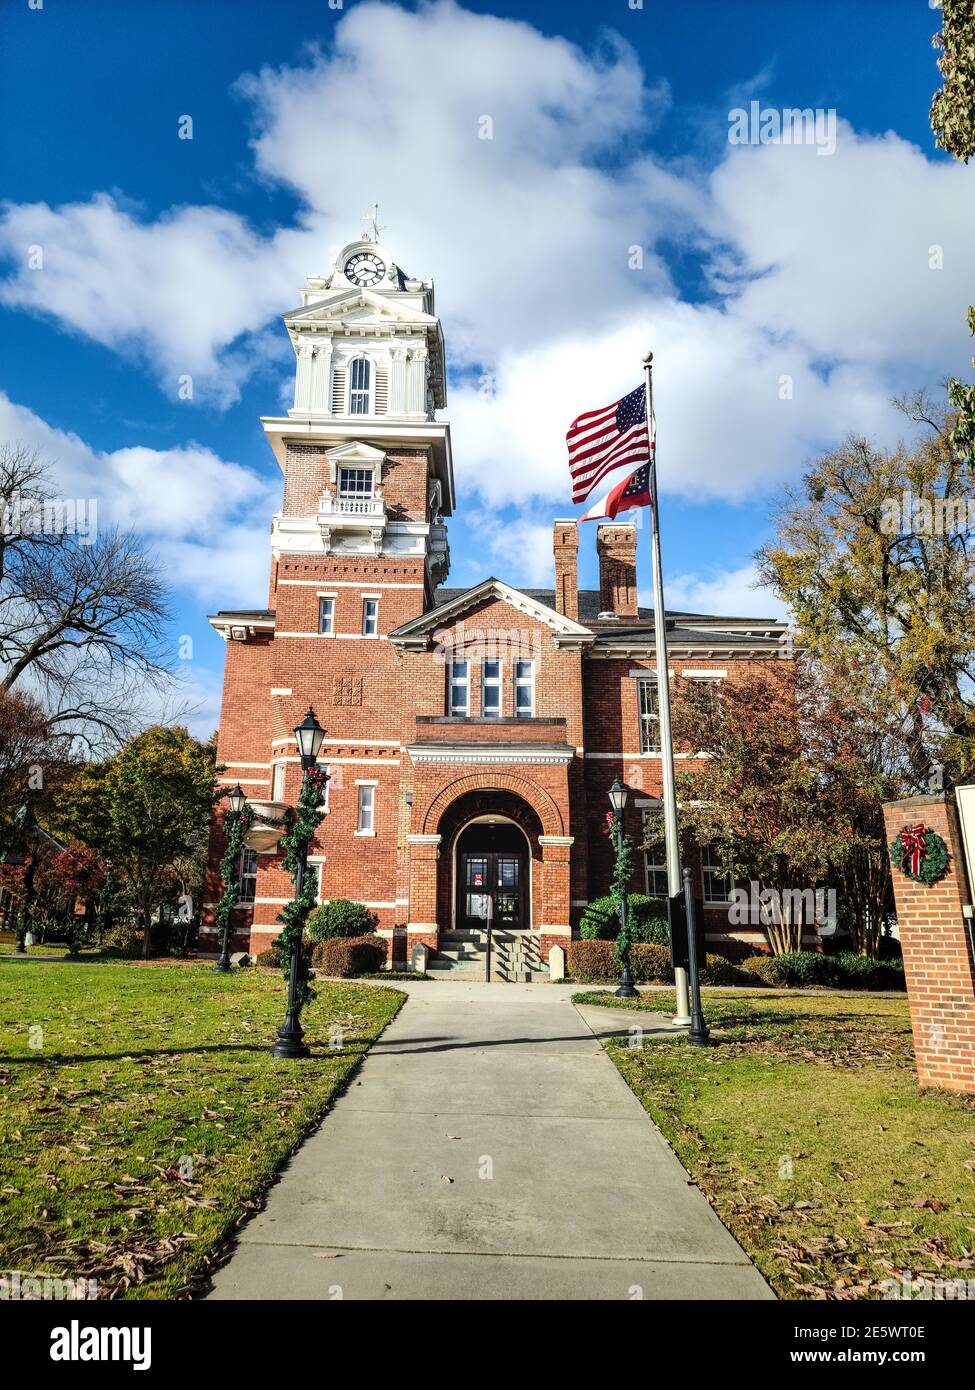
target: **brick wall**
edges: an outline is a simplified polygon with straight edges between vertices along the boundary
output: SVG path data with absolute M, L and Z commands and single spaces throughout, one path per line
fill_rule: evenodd
M 931 887 L 910 879 L 894 866 L 893 877 L 897 913 L 910 1005 L 918 1075 L 920 1085 L 975 1093 L 975 978 L 963 909 L 971 900 L 955 801 L 939 796 L 921 796 L 885 804 L 884 815 L 888 843 L 892 842 L 904 826 L 921 822 L 941 835 L 949 851 L 949 867 L 946 876 Z
M 342 553 L 283 554 L 271 568 L 269 607 L 276 612 L 276 635 L 228 643 L 218 750 L 228 788 L 238 779 L 251 798 L 270 798 L 276 768 L 284 770 L 283 800 L 294 803 L 300 772 L 291 732 L 311 704 L 327 733 L 320 757 L 331 769 L 328 811 L 309 850 L 312 863 L 323 863 L 323 897 L 349 897 L 369 904 L 400 953 L 421 939 L 435 948 L 439 930 L 452 922 L 452 843 L 460 829 L 447 814 L 458 799 L 477 789 L 517 796 L 530 819 L 533 928 L 541 934 L 543 954 L 577 922 L 585 902 L 606 892 L 612 873 L 612 850 L 604 831 L 607 788 L 617 774 L 631 787 L 628 828 L 638 846 L 641 838 L 640 800 L 660 797 L 660 760 L 641 756 L 634 670 L 654 670 L 652 655 L 598 661 L 557 643 L 552 628 L 533 614 L 492 596 L 453 619 L 444 617 L 427 651 L 403 651 L 387 640 L 389 632 L 427 609 L 427 582 L 422 558 Z M 261 949 L 280 929 L 276 918 L 293 889 L 278 853 L 259 855 L 255 907 L 235 913 L 236 946 Z M 388 454 L 383 471 L 384 498 L 391 517 L 418 520 L 427 517 L 427 460 L 423 451 L 406 449 Z M 284 509 L 295 516 L 312 513 L 328 478 L 323 448 L 300 445 L 288 451 Z M 600 528 L 605 578 L 618 612 L 635 605 L 633 527 Z M 509 764 L 413 764 L 407 747 L 430 742 L 515 745 L 520 755 Z M 447 674 L 450 655 L 470 657 L 470 719 L 447 718 Z M 504 670 L 502 719 L 482 721 L 481 662 L 500 658 Z M 535 718 L 515 719 L 514 661 L 525 656 L 535 661 Z M 358 782 L 376 783 L 375 835 L 356 835 Z M 572 609 L 575 525 L 557 522 L 565 547 L 560 603 Z M 380 593 L 378 637 L 362 638 L 362 594 Z M 223 831 L 214 826 L 206 899 L 211 904 L 220 896 L 217 870 Z M 568 763 L 532 761 L 531 743 L 559 744 L 573 751 Z M 334 636 L 317 635 L 320 594 L 334 596 Z M 642 852 L 634 856 L 633 889 L 644 890 Z M 672 664 L 702 669 L 728 665 L 702 658 Z

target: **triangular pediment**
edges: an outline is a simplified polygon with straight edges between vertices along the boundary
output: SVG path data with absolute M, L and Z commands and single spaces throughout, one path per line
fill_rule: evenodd
M 338 291 L 324 300 L 300 307 L 285 314 L 284 319 L 287 326 L 296 329 L 317 324 L 342 323 L 373 324 L 377 323 L 398 324 L 434 329 L 437 325 L 437 319 L 413 305 L 364 289 L 349 289 Z
M 400 626 L 389 634 L 389 641 L 404 648 L 421 649 L 426 646 L 435 632 L 440 630 L 467 611 L 489 600 L 498 600 L 548 626 L 559 640 L 590 642 L 595 639 L 591 630 L 501 580 L 491 577 L 445 603 Z
M 326 451 L 326 457 L 333 465 L 373 467 L 381 463 L 385 457 L 385 452 L 361 441 L 351 441 Z

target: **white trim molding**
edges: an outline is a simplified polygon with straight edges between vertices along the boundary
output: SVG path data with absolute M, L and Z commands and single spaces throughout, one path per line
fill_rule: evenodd
M 430 834 L 409 833 L 407 836 L 407 843 L 413 845 L 440 845 L 442 838 L 440 833 Z
M 558 836 L 540 835 L 538 838 L 538 843 L 543 846 L 549 845 L 554 846 L 564 846 L 569 847 L 574 844 L 575 836 Z
M 575 755 L 575 749 L 567 745 L 522 744 L 508 745 L 431 743 L 407 745 L 406 751 L 414 765 L 568 765 Z

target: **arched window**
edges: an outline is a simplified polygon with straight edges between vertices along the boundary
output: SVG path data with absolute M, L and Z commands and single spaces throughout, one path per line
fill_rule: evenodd
M 369 414 L 371 402 L 371 364 L 367 358 L 357 358 L 350 363 L 349 392 L 349 414 Z

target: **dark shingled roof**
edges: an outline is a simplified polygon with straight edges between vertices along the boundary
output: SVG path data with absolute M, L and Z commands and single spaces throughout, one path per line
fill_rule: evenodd
M 579 622 L 590 628 L 597 636 L 597 640 L 638 640 L 651 637 L 654 629 L 653 609 L 641 606 L 635 619 L 600 619 L 596 616 L 602 611 L 599 590 L 580 589 L 578 594 L 579 606 Z M 698 614 L 679 610 L 666 610 L 670 640 L 679 645 L 683 642 L 702 642 L 703 635 L 696 625 L 750 624 L 756 630 L 784 626 L 781 620 L 765 617 Z M 753 645 L 755 639 L 745 633 L 715 633 L 715 645 Z M 522 588 L 519 592 L 555 610 L 555 590 Z M 469 591 L 463 588 L 439 588 L 434 593 L 433 600 L 435 609 L 452 601 Z

